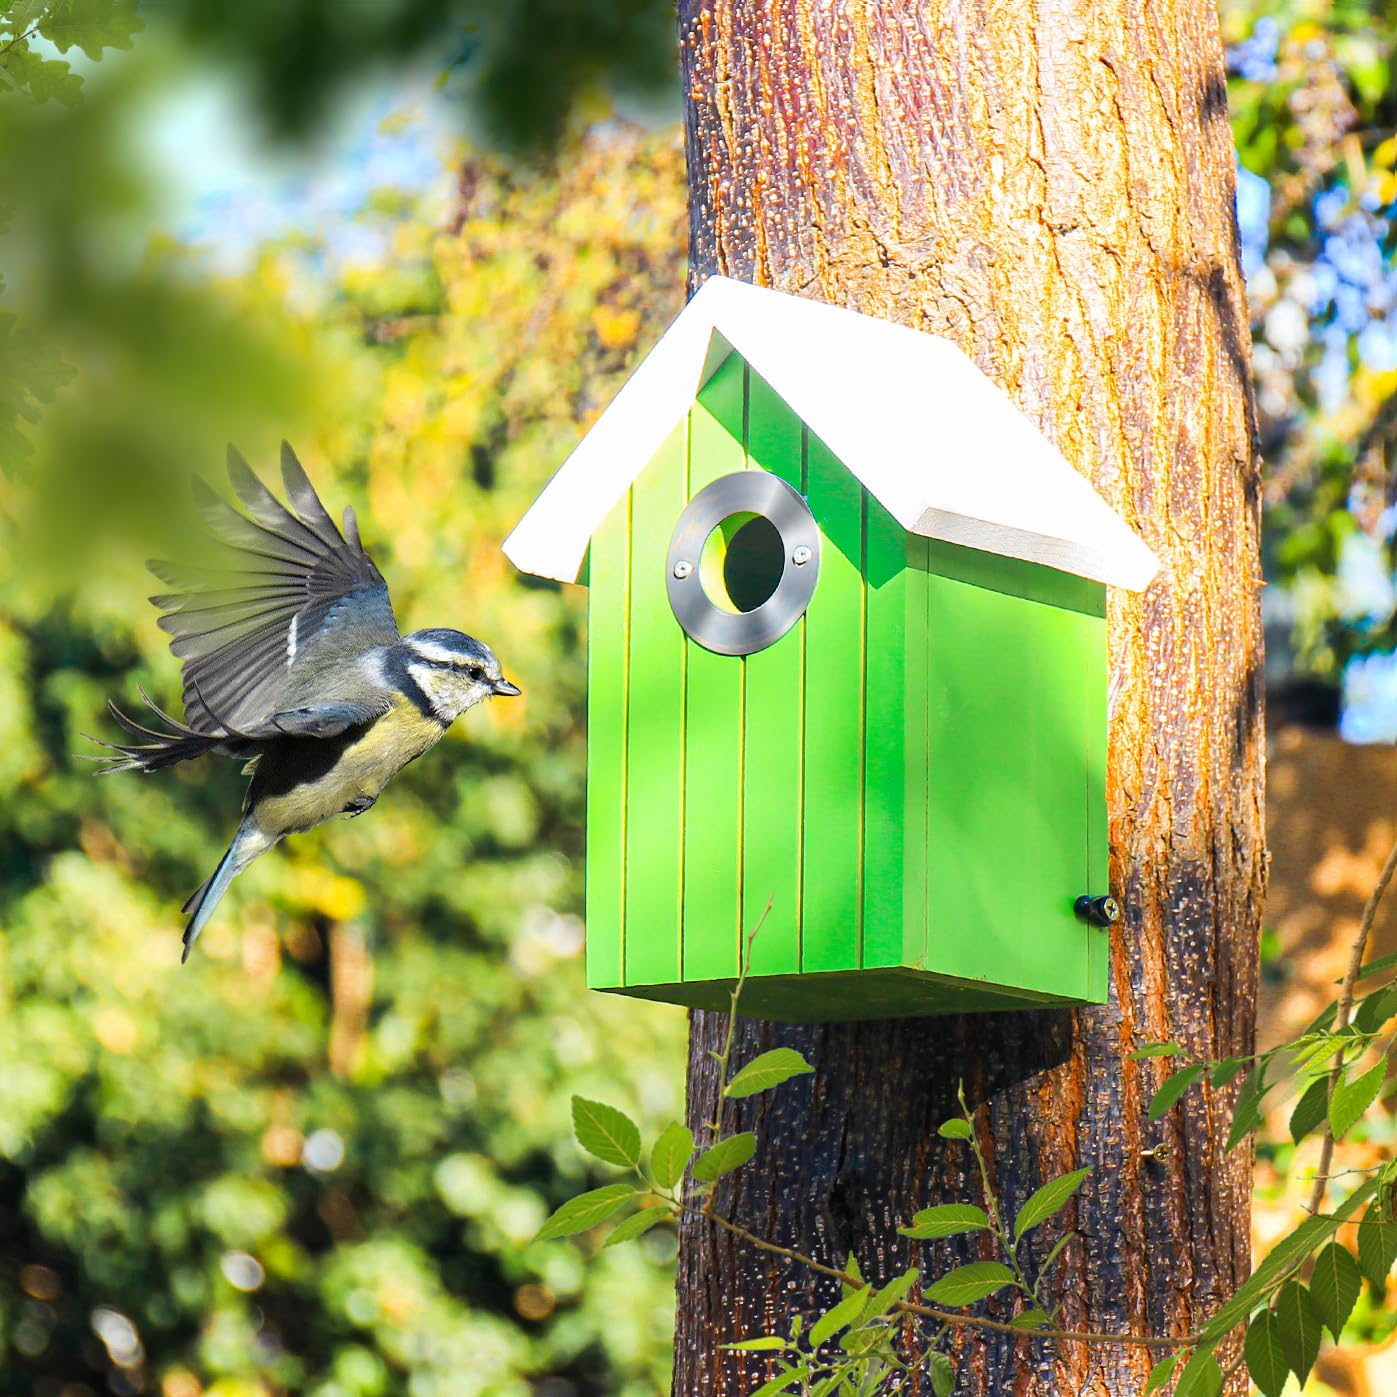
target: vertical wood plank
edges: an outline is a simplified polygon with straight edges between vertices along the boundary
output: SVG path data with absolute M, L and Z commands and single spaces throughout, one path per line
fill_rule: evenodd
M 686 638 L 685 722 L 686 766 L 684 821 L 683 978 L 710 979 L 734 976 L 738 972 L 741 934 L 741 814 L 743 660 L 714 654 Z M 705 385 L 690 413 L 688 499 L 717 477 L 744 469 L 745 367 L 739 355 L 732 354 Z
M 746 676 L 743 772 L 743 851 L 742 926 L 745 932 L 756 924 L 770 899 L 771 910 L 752 948 L 753 974 L 792 974 L 800 969 L 800 903 L 802 823 L 804 619 L 773 645 L 744 659 Z M 747 446 L 749 468 L 767 470 L 803 493 L 800 420 L 759 376 L 749 371 Z
M 905 728 L 907 627 L 912 581 L 907 567 L 908 533 L 867 491 L 863 491 L 865 632 L 863 842 L 863 929 L 860 964 L 869 967 L 900 964 L 903 954 L 904 876 L 906 827 L 907 733 Z
M 673 983 L 679 979 L 683 839 L 684 640 L 668 604 L 664 575 L 668 540 L 684 505 L 687 422 L 681 422 L 638 478 L 632 490 L 627 781 L 626 887 L 624 972 L 627 985 Z
M 930 720 L 929 605 L 928 540 L 908 533 L 906 540 L 908 570 L 904 642 L 904 760 L 905 830 L 904 839 L 902 964 L 917 966 L 925 964 L 929 918 L 928 893 L 928 804 Z
M 611 988 L 623 984 L 626 758 L 630 492 L 615 504 L 592 539 L 588 563 L 587 821 L 585 895 L 587 984 L 595 988 Z
M 863 587 L 859 567 L 862 549 L 861 487 L 816 436 L 807 433 L 807 497 L 822 531 L 821 570 L 815 596 L 806 618 L 805 746 L 802 971 L 811 972 L 857 967 L 860 944 L 863 756 Z

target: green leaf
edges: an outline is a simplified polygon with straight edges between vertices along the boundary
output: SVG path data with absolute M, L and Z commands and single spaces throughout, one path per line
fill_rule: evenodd
M 798 1367 L 791 1368 L 786 1372 L 764 1383 L 753 1393 L 751 1397 L 771 1397 L 775 1394 L 789 1391 L 791 1387 L 807 1378 L 810 1374 L 809 1366 L 803 1364 Z
M 1202 1340 L 1210 1344 L 1218 1341 L 1262 1303 L 1277 1280 L 1295 1264 L 1330 1239 L 1337 1230 L 1375 1191 L 1376 1183 L 1370 1180 L 1363 1184 L 1330 1214 L 1311 1216 L 1273 1246 L 1250 1276 L 1218 1310 L 1201 1331 Z M 1362 1258 L 1362 1227 L 1359 1228 L 1360 1262 Z
M 942 1123 L 938 1132 L 943 1138 L 959 1140 L 968 1140 L 973 1136 L 970 1124 L 963 1119 L 953 1118 Z
M 1247 1067 L 1250 1059 L 1243 1057 L 1232 1057 L 1220 1061 L 1213 1066 L 1209 1074 L 1210 1085 L 1215 1088 L 1221 1088 L 1230 1084 L 1240 1072 Z
M 627 1115 L 611 1106 L 574 1095 L 572 1099 L 572 1118 L 575 1136 L 580 1146 L 599 1159 L 610 1164 L 633 1167 L 639 1162 L 641 1145 L 638 1127 Z
M 1149 1374 L 1145 1390 L 1145 1395 L 1158 1391 L 1168 1383 L 1179 1360 L 1180 1355 L 1176 1353 L 1166 1358 L 1153 1366 Z
M 754 1352 L 784 1351 L 789 1347 L 788 1342 L 777 1336 L 764 1336 L 753 1339 L 721 1345 L 724 1350 Z
M 1174 1397 L 1220 1397 L 1223 1386 L 1223 1376 L 1220 1368 L 1210 1349 L 1197 1350 L 1182 1372 L 1175 1390 Z
M 1039 1273 L 1040 1277 L 1045 1274 L 1058 1258 L 1066 1246 L 1077 1234 L 1073 1231 L 1069 1230 L 1060 1237 L 1039 1267 Z
M 1254 1318 L 1246 1334 L 1244 1353 L 1247 1368 L 1252 1380 L 1264 1397 L 1280 1397 L 1289 1375 L 1290 1369 L 1279 1340 L 1279 1322 L 1273 1312 L 1266 1310 Z
M 642 1235 L 660 1223 L 673 1218 L 675 1214 L 666 1206 L 654 1206 L 639 1211 L 622 1220 L 608 1236 L 602 1246 L 606 1247 L 632 1240 Z
M 887 1313 L 899 1301 L 903 1300 L 920 1278 L 919 1268 L 911 1267 L 872 1295 L 861 1317 L 861 1322 L 865 1323 Z
M 1354 1026 L 1364 1033 L 1375 1034 L 1397 1013 L 1397 985 L 1389 985 L 1360 1000 L 1353 1018 Z
M 1050 1316 L 1040 1309 L 1034 1308 L 1022 1312 L 1011 1321 L 1012 1327 L 1028 1330 L 1039 1329 L 1048 1326 L 1051 1322 Z
M 1030 1230 L 1050 1218 L 1069 1201 L 1091 1172 L 1090 1168 L 1084 1168 L 1051 1180 L 1038 1189 L 1027 1199 L 1017 1215 L 1015 1237 L 1019 1240 Z
M 744 1165 L 753 1157 L 756 1149 L 756 1136 L 751 1132 L 742 1132 L 720 1140 L 699 1156 L 692 1168 L 692 1176 L 696 1181 L 712 1182 Z
M 1361 1291 L 1362 1277 L 1359 1267 L 1348 1250 L 1334 1241 L 1321 1250 L 1316 1256 L 1310 1282 L 1310 1299 L 1315 1312 L 1337 1342 Z
M 748 1097 L 776 1086 L 795 1076 L 813 1072 L 813 1067 L 794 1049 L 783 1047 L 765 1052 L 744 1066 L 725 1086 L 723 1096 L 735 1099 Z
M 1315 1079 L 1300 1097 L 1292 1112 L 1289 1123 L 1289 1133 L 1296 1144 L 1326 1121 L 1328 1114 L 1328 1080 L 1326 1075 Z
M 1263 1060 L 1248 1074 L 1239 1093 L 1225 1149 L 1232 1150 L 1252 1133 L 1261 1122 L 1261 1115 L 1264 1098 L 1270 1089 L 1265 1082 L 1267 1063 Z
M 897 1229 L 902 1235 L 919 1240 L 941 1238 L 989 1228 L 989 1219 L 984 1210 L 974 1205 L 964 1204 L 945 1204 L 922 1210 L 915 1214 L 911 1226 Z
M 1126 1060 L 1133 1061 L 1139 1061 L 1154 1058 L 1172 1056 L 1185 1051 L 1177 1042 L 1147 1042 L 1129 1054 Z
M 1154 1095 L 1149 1104 L 1148 1115 L 1151 1120 L 1158 1120 L 1173 1106 L 1188 1088 L 1198 1081 L 1206 1069 L 1203 1063 L 1193 1063 L 1174 1073 L 1168 1078 Z
M 924 1296 L 930 1301 L 955 1307 L 963 1307 L 974 1303 L 1014 1282 L 1014 1274 L 1008 1267 L 998 1262 L 982 1261 L 958 1267 L 940 1278 L 924 1291 Z
M 628 1183 L 615 1183 L 579 1195 L 561 1205 L 544 1224 L 534 1239 L 538 1241 L 574 1235 L 587 1230 L 608 1218 L 638 1191 Z
M 692 1132 L 682 1124 L 674 1121 L 664 1129 L 656 1141 L 651 1153 L 651 1172 L 657 1184 L 663 1188 L 673 1188 L 680 1180 L 694 1150 L 694 1138 Z
M 815 1321 L 809 1332 L 808 1343 L 812 1349 L 816 1349 L 839 1330 L 858 1321 L 868 1300 L 868 1291 L 856 1290 L 846 1296 L 832 1308 Z
M 1360 970 L 1356 979 L 1360 980 L 1393 968 L 1397 968 L 1397 953 L 1390 953 L 1364 965 Z M 1342 983 L 1338 981 L 1334 983 Z
M 934 1397 L 952 1397 L 956 1383 L 956 1371 L 949 1358 L 938 1350 L 929 1355 L 928 1370 Z
M 1322 1335 L 1320 1321 L 1313 1308 L 1306 1288 L 1299 1281 L 1290 1281 L 1282 1289 L 1276 1301 L 1274 1310 L 1277 1338 L 1290 1369 L 1295 1372 L 1302 1388 L 1307 1378 L 1319 1351 Z
M 1397 1257 L 1397 1222 L 1389 1221 L 1371 1208 L 1358 1227 L 1358 1261 L 1364 1275 L 1379 1289 L 1383 1286 Z
M 1336 1141 L 1341 1140 L 1373 1104 L 1381 1090 L 1387 1071 L 1387 1060 L 1384 1056 L 1369 1070 L 1352 1082 L 1340 1082 L 1329 1101 L 1328 1114 L 1330 1129 Z

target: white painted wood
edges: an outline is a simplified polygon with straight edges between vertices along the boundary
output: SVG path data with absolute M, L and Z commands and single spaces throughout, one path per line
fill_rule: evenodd
M 851 311 L 720 277 L 704 284 L 571 454 L 503 545 L 505 553 L 522 571 L 563 581 L 576 581 L 590 538 L 614 503 L 636 478 L 729 351 L 737 351 L 898 521 L 911 532 L 1037 563 L 1132 590 L 1145 588 L 1159 569 L 1154 554 L 1001 390 L 954 345 L 941 338 Z

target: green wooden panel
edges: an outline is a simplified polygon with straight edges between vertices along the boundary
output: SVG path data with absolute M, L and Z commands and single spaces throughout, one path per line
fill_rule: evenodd
M 864 493 L 865 632 L 863 846 L 863 933 L 860 964 L 867 967 L 898 965 L 904 956 L 904 889 L 908 740 L 905 721 L 909 605 L 923 578 L 911 575 L 907 566 L 907 532 L 866 490 Z
M 1085 690 L 1087 777 L 1086 781 L 1088 890 L 1095 894 L 1110 892 L 1109 843 L 1106 798 L 1106 778 L 1108 735 L 1108 642 L 1104 608 L 1104 585 L 1096 584 L 1103 594 L 1102 617 L 1083 627 L 1082 677 Z M 1088 936 L 1090 956 L 1087 996 L 1098 1002 L 1106 1002 L 1109 988 L 1109 934 L 1102 930 Z
M 985 979 L 1056 995 L 1081 996 L 1087 989 L 1087 931 L 1072 913 L 1072 900 L 1085 889 L 1086 767 L 1084 751 L 1083 630 L 1094 618 L 938 575 L 929 575 L 931 715 L 929 797 L 929 970 L 968 979 Z
M 849 970 L 859 964 L 861 897 L 864 673 L 862 554 L 862 492 L 856 481 L 817 437 L 807 433 L 806 463 L 807 499 L 823 534 L 818 585 L 806 618 L 805 744 L 802 971 Z
M 685 714 L 686 768 L 683 924 L 684 928 L 683 978 L 710 979 L 737 973 L 741 928 L 743 662 L 738 658 L 712 654 L 685 637 L 686 657 Z M 744 468 L 745 365 L 735 353 L 719 369 L 700 392 L 689 418 L 689 499 L 714 479 Z M 683 635 L 671 616 L 670 623 L 676 635 Z M 674 523 L 665 528 L 665 543 Z
M 799 622 L 774 645 L 745 658 L 746 678 L 743 771 L 743 929 L 751 929 L 770 900 L 771 909 L 753 946 L 752 965 L 754 974 L 784 974 L 798 971 L 800 964 L 800 885 L 802 830 L 804 621 Z M 749 468 L 763 468 L 802 492 L 802 431 L 799 419 L 756 373 L 749 371 L 747 447 Z
M 612 987 L 623 983 L 626 756 L 627 649 L 630 499 L 629 492 L 613 508 L 592 539 L 588 559 L 588 697 L 586 895 L 586 967 L 589 986 Z
M 1105 615 L 1105 590 L 1103 584 L 1027 561 L 985 552 L 940 540 L 928 540 L 930 564 L 939 575 L 1037 602 L 1100 617 Z
M 906 536 L 907 573 L 904 644 L 903 739 L 905 807 L 902 964 L 910 966 L 925 965 L 929 917 L 928 894 L 928 773 L 931 700 L 930 692 L 928 539 L 910 534 Z
M 627 765 L 627 825 L 624 977 L 627 984 L 651 984 L 678 980 L 680 972 L 680 930 L 683 842 L 684 639 L 668 604 L 664 575 L 668 542 L 684 503 L 687 422 L 682 421 L 638 478 L 632 490 Z

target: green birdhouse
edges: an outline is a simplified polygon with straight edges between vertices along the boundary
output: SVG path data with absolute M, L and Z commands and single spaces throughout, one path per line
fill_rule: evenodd
M 818 1021 L 1103 1002 L 1108 992 L 1108 851 L 1105 800 L 1107 706 L 1106 585 L 1143 589 L 1158 567 L 1148 548 L 999 389 L 950 342 L 845 310 L 715 277 L 704 285 L 574 451 L 504 546 L 522 571 L 589 586 L 586 961 L 592 988 L 706 1008 L 726 1008 L 748 933 L 758 923 L 743 1011 L 779 1020 Z

